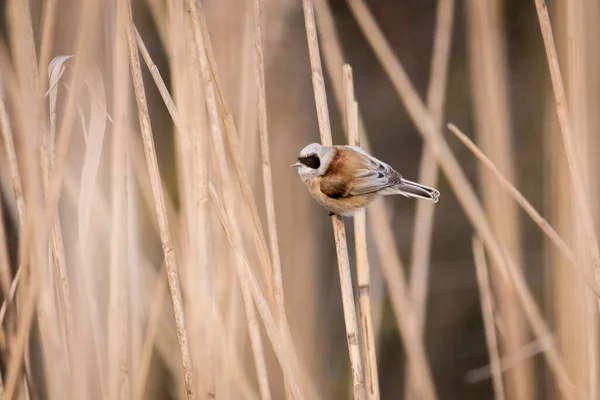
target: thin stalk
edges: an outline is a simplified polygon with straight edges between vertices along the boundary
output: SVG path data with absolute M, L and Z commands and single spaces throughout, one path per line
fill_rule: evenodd
M 76 362 L 73 346 L 75 342 L 75 338 L 73 314 L 70 285 L 68 276 L 61 223 L 58 215 L 54 222 L 51 235 L 52 257 L 51 261 L 58 289 L 59 298 L 64 320 L 63 322 L 65 331 L 67 356 L 69 361 L 68 366 L 68 374 L 71 374 Z M 40 158 L 43 176 L 42 181 L 45 194 L 48 195 L 50 177 L 53 162 L 52 157 L 48 150 L 47 132 L 43 132 L 40 136 Z M 76 384 L 77 382 L 70 381 Z
M 360 348 L 358 337 L 358 326 L 351 277 L 344 224 L 341 217 L 334 215 L 332 218 L 340 278 L 346 333 L 351 365 L 354 399 L 362 399 L 366 397 Z M 321 63 L 313 5 L 311 0 L 303 0 L 303 8 L 312 75 L 312 79 L 321 141 L 324 146 L 329 146 L 333 144 L 323 75 Z
M 320 35 L 323 60 L 333 88 L 333 93 L 339 110 L 345 110 L 345 93 L 342 74 L 343 67 L 345 63 L 341 44 L 336 29 L 333 14 L 329 2 L 325 0 L 314 0 L 316 20 Z M 376 338 L 380 335 L 383 310 L 385 306 L 383 288 L 377 291 L 371 291 L 371 299 L 374 310 L 374 334 Z M 358 125 L 361 147 L 370 153 L 371 149 L 367 132 L 359 108 L 358 113 Z M 369 212 L 381 214 L 381 221 L 389 225 L 392 221 L 384 202 L 374 202 L 369 208 Z M 368 227 L 371 239 L 375 242 L 382 240 L 379 228 L 369 223 Z M 379 281 L 387 279 L 390 275 L 383 274 L 371 276 L 371 287 L 382 286 L 372 281 L 376 277 Z M 346 119 L 343 118 L 344 131 L 348 139 L 348 129 Z M 379 254 L 379 260 L 387 260 L 387 255 Z M 401 328 L 400 322 L 396 321 L 399 333 Z M 387 241 L 396 246 L 394 239 Z M 403 264 L 400 259 L 397 265 Z M 380 248 L 383 246 L 376 246 L 376 250 Z
M 535 0 L 536 7 L 548 63 L 555 99 L 555 104 L 561 132 L 574 193 L 574 199 L 580 214 L 589 253 L 594 265 L 594 274 L 597 282 L 600 283 L 600 252 L 598 246 L 598 242 L 593 223 L 594 219 L 589 204 L 589 198 L 585 187 L 584 176 L 579 160 L 572 130 L 572 126 L 565 89 L 563 83 L 555 44 L 549 16 L 545 0 Z
M 7 239 L 6 235 L 4 218 L 3 207 L 0 201 L 0 287 L 5 303 L 9 298 L 9 294 L 11 290 L 12 273 L 11 273 Z M 0 317 L 0 331 L 2 328 L 2 320 Z
M 418 201 L 416 205 L 415 219 L 413 228 L 412 257 L 412 264 L 410 270 L 410 293 L 414 309 L 415 321 L 419 335 L 423 335 L 425 328 L 425 320 L 427 309 L 427 295 L 430 267 L 431 246 L 434 217 L 436 205 L 429 202 Z M 439 130 L 442 126 L 444 115 L 444 105 L 449 65 L 454 14 L 454 0 L 440 0 L 437 6 L 436 18 L 429 85 L 427 95 L 427 106 Z M 436 159 L 429 146 L 425 143 L 422 148 L 418 182 L 430 186 L 435 186 L 438 178 L 438 168 Z M 409 368 L 406 373 L 405 380 L 405 398 L 415 394 L 414 386 L 413 370 Z
M 22 190 L 15 189 L 20 186 L 20 181 L 19 170 L 16 161 L 16 156 L 13 139 L 10 121 L 6 108 L 4 98 L 4 92 L 2 86 L 2 81 L 0 78 L 0 131 L 1 131 L 5 149 L 13 184 L 13 188 L 18 206 L 21 203 L 20 209 L 18 208 L 19 219 L 21 219 L 24 208 L 24 202 L 22 198 Z M 4 296 L 5 300 L 8 299 L 12 278 L 6 244 L 6 236 L 4 228 L 4 220 L 1 208 L 0 211 L 0 224 L 3 224 L 0 228 L 0 245 L 2 248 L 0 251 L 0 283 Z M 14 186 L 16 182 L 18 186 Z M 0 203 L 0 208 L 3 206 Z
M 8 252 L 8 244 L 6 240 L 6 236 L 4 219 L 3 206 L 2 202 L 0 200 L 0 287 L 2 290 L 2 294 L 5 300 L 0 309 L 0 348 L 5 349 L 10 348 L 13 338 L 13 328 L 12 319 L 4 330 L 4 325 L 2 322 L 3 316 L 6 311 L 7 301 L 10 295 L 11 277 L 10 262 Z M 4 392 L 4 381 L 0 378 L 0 397 L 3 398 Z
M 153 61 L 137 29 L 134 26 L 136 40 L 139 50 L 150 73 L 164 102 L 176 128 L 182 135 L 187 134 L 187 130 L 183 126 L 178 110 L 163 80 L 157 67 Z
M 116 29 L 113 41 L 114 48 L 113 69 L 114 73 L 113 86 L 113 112 L 114 122 L 112 144 L 111 195 L 110 269 L 109 273 L 110 285 L 108 317 L 108 357 L 109 395 L 111 399 L 120 399 L 122 395 L 127 390 L 123 387 L 129 379 L 127 345 L 128 336 L 122 334 L 127 325 L 127 304 L 126 300 L 127 286 L 126 278 L 128 265 L 127 260 L 127 184 L 128 162 L 127 149 L 129 89 L 128 63 L 126 34 L 128 27 L 128 11 L 126 2 L 120 1 L 116 5 L 115 25 Z
M 13 133 L 9 116 L 7 112 L 3 87 L 2 77 L 0 74 L 0 129 L 2 133 L 6 155 L 6 158 L 10 172 L 15 200 L 17 207 L 17 214 L 20 228 L 24 225 L 25 221 L 24 217 L 25 211 L 25 203 L 23 195 L 23 187 L 18 165 Z
M 145 389 L 150 369 L 155 339 L 158 329 L 160 317 L 166 294 L 168 283 L 166 277 L 164 265 L 161 265 L 161 268 L 157 276 L 149 311 L 141 353 L 141 360 L 139 364 L 139 378 L 136 385 L 134 393 L 134 399 L 141 400 L 145 399 Z
M 361 340 L 365 370 L 365 376 L 367 395 L 368 399 L 376 400 L 380 397 L 376 350 L 370 290 L 370 267 L 367 250 L 366 227 L 366 213 L 364 209 L 355 212 L 354 218 L 355 246 L 358 290 L 359 294 L 359 314 L 361 333 Z M 346 95 L 346 124 L 348 128 L 349 144 L 360 148 L 358 125 L 358 105 L 355 100 L 353 83 L 352 70 L 349 65 L 344 65 L 343 72 L 343 79 Z
M 496 400 L 504 400 L 504 388 L 502 383 L 501 366 L 495 324 L 493 297 L 492 294 L 488 274 L 488 269 L 485 257 L 485 251 L 480 239 L 473 237 L 473 254 L 475 263 L 477 280 L 480 293 L 480 300 L 487 344 L 492 374 L 492 381 Z
M 180 114 L 163 80 L 157 67 L 152 60 L 136 28 L 136 37 L 139 49 L 158 89 L 179 134 L 178 136 L 182 144 L 191 142 L 192 160 L 192 171 L 181 171 L 185 174 L 194 174 L 192 181 L 194 200 L 189 202 L 196 205 L 196 209 L 191 210 L 196 222 L 188 221 L 187 224 L 193 224 L 194 228 L 188 232 L 192 241 L 192 232 L 196 232 L 196 238 L 192 246 L 187 246 L 191 259 L 187 262 L 192 264 L 193 273 L 199 272 L 200 278 L 191 279 L 200 283 L 203 288 L 200 292 L 206 295 L 202 297 L 200 311 L 193 312 L 195 304 L 191 303 L 189 330 L 197 339 L 203 355 L 195 363 L 199 366 L 197 372 L 202 385 L 198 386 L 211 397 L 215 397 L 214 352 L 212 326 L 214 303 L 212 288 L 212 275 L 210 269 L 207 241 L 208 219 L 206 215 L 206 206 L 208 201 L 207 180 L 207 142 L 204 134 L 200 129 L 202 125 L 199 119 L 201 113 L 193 112 L 194 120 L 191 125 L 194 133 L 190 133 L 181 119 Z M 196 51 L 192 51 L 191 71 L 197 71 L 198 67 Z M 198 93 L 201 85 L 196 82 L 200 79 L 192 76 L 193 93 Z M 199 314 L 207 317 L 200 320 Z
M 12 399 L 16 392 L 17 388 L 18 379 L 20 372 L 26 345 L 29 339 L 31 329 L 30 328 L 33 319 L 37 301 L 36 291 L 40 290 L 41 284 L 40 280 L 45 277 L 35 274 L 31 274 L 30 285 L 28 286 L 29 290 L 24 297 L 25 301 L 20 308 L 20 322 L 15 336 L 15 340 L 12 344 L 11 353 L 8 364 L 7 369 L 5 389 L 3 398 L 8 399 Z
M 377 231 L 380 237 L 375 243 L 377 253 L 380 260 L 388 292 L 406 354 L 409 361 L 415 369 L 415 388 L 422 398 L 431 399 L 437 398 L 431 372 L 427 360 L 427 353 L 422 338 L 418 336 L 415 328 L 412 307 L 409 298 L 409 289 L 403 272 L 404 270 L 395 242 L 394 234 L 388 220 L 383 207 L 370 207 L 369 212 L 369 223 L 372 232 Z
M 334 16 L 328 1 L 324 0 L 314 0 L 314 4 L 316 23 L 319 32 L 320 44 L 322 51 L 322 56 L 327 74 L 331 81 L 334 97 L 339 110 L 345 110 L 346 104 L 345 90 L 343 80 L 343 68 L 346 63 L 343 53 L 341 44 L 335 28 Z M 358 111 L 358 123 L 359 139 L 362 147 L 368 152 L 371 150 L 369 142 L 360 109 Z M 347 140 L 349 134 L 347 120 L 346 118 L 342 118 L 342 123 Z
M 216 319 L 213 274 L 211 268 L 212 259 L 210 249 L 210 240 L 209 211 L 210 199 L 208 189 L 209 174 L 210 140 L 206 130 L 207 125 L 205 115 L 204 98 L 190 98 L 190 108 L 203 110 L 199 112 L 191 112 L 191 124 L 192 158 L 191 162 L 193 183 L 192 202 L 194 206 L 195 227 L 194 231 L 195 235 L 190 238 L 193 264 L 192 263 L 194 280 L 203 294 L 198 308 L 193 307 L 197 315 L 192 320 L 194 331 L 199 330 L 198 347 L 200 347 L 200 361 L 203 367 L 198 371 L 203 390 L 209 398 L 214 398 L 216 394 L 215 369 L 216 331 L 215 327 Z M 189 46 L 192 62 L 188 64 L 190 79 L 194 93 L 202 93 L 204 89 L 204 83 L 202 77 L 198 72 L 200 68 L 200 49 L 194 43 L 194 29 L 190 29 L 188 34 L 191 39 Z
M 590 215 L 598 219 L 597 188 L 592 183 L 599 165 L 595 151 L 597 134 L 595 106 L 598 102 L 598 92 L 595 84 L 598 80 L 597 61 L 598 51 L 593 39 L 598 36 L 598 5 L 581 0 L 566 2 L 565 18 L 556 22 L 566 22 L 566 50 L 567 69 L 565 81 L 571 120 L 571 127 L 578 157 L 577 161 L 583 175 Z M 569 372 L 580 389 L 584 390 L 590 399 L 598 399 L 599 331 L 598 309 L 600 301 L 594 294 L 584 288 L 581 281 L 575 276 L 560 278 L 560 283 L 557 287 L 556 294 L 561 301 L 567 301 L 572 305 L 559 316 L 561 324 L 557 324 L 561 346 Z M 586 229 L 582 220 L 583 214 L 571 207 L 573 230 L 572 241 L 576 256 L 587 271 L 594 272 L 594 258 L 589 256 Z M 572 197 L 571 182 L 566 181 L 566 196 Z M 576 333 L 575 340 L 570 340 L 568 332 Z M 580 325 L 583 329 L 572 329 Z
M 515 172 L 514 147 L 512 143 L 511 118 L 508 106 L 508 93 L 507 62 L 499 1 L 480 2 L 476 0 L 468 0 L 466 4 L 466 26 L 468 33 L 469 66 L 476 140 L 481 147 L 509 180 L 514 180 Z M 511 255 L 518 265 L 522 265 L 519 222 L 516 205 L 512 202 L 508 194 L 500 190 L 500 186 L 487 170 L 479 166 L 478 179 L 481 192 L 482 202 L 492 230 L 501 244 Z M 504 323 L 504 334 L 501 338 L 501 347 L 504 352 L 513 352 L 526 342 L 528 334 L 522 312 L 519 308 L 512 288 L 500 279 L 495 269 L 490 272 L 492 281 L 495 282 L 499 317 Z M 525 400 L 535 396 L 535 389 L 532 385 L 532 362 L 525 362 L 506 375 L 506 387 L 508 396 L 517 400 Z
M 268 124 L 266 98 L 263 40 L 262 23 L 262 0 L 254 0 L 254 75 L 258 98 L 257 105 L 262 161 L 263 182 L 267 219 L 271 260 L 272 264 L 274 297 L 277 317 L 282 336 L 286 334 L 287 321 L 284 298 L 281 260 L 279 246 L 275 209 L 273 183 L 270 157 Z
M 530 342 L 520 348 L 516 353 L 505 356 L 499 359 L 500 367 L 500 373 L 509 370 L 523 361 L 532 358 L 541 353 L 549 346 L 556 346 L 554 337 L 548 337 L 550 338 L 537 339 Z M 470 383 L 475 383 L 489 379 L 493 377 L 492 371 L 492 366 L 490 364 L 469 370 L 465 375 L 465 380 Z M 495 326 L 499 326 L 497 322 Z
M 10 304 L 13 302 L 18 285 L 20 281 L 21 271 L 20 269 L 16 274 L 10 285 L 9 290 L 6 295 L 0 308 L 0 325 L 4 324 L 4 319 L 6 316 L 7 310 Z
M 142 78 L 140 62 L 135 39 L 135 35 L 132 17 L 131 1 L 127 0 L 128 10 L 128 25 L 127 32 L 129 48 L 129 55 L 141 130 L 143 138 L 147 166 L 150 179 L 159 227 L 161 242 L 163 250 L 175 320 L 180 354 L 187 397 L 192 400 L 195 396 L 193 389 L 194 385 L 192 381 L 193 373 L 193 368 L 191 359 L 188 334 L 185 321 L 179 277 L 168 221 L 160 175 L 152 133 L 149 114 L 144 86 Z
M 235 347 L 232 343 L 225 331 L 223 319 L 221 315 L 217 315 L 215 319 L 217 331 L 223 333 L 219 335 L 219 346 L 223 355 L 223 367 L 229 371 L 233 376 L 232 382 L 235 384 L 234 390 L 238 392 L 242 398 L 250 400 L 258 400 L 258 395 L 254 390 L 247 375 L 246 370 L 240 358 L 239 353 L 235 351 Z

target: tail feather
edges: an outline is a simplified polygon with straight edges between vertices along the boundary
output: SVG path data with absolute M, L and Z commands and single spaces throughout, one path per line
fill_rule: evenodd
M 414 182 L 402 178 L 402 182 L 398 184 L 393 187 L 398 192 L 403 195 L 410 198 L 418 198 L 434 202 L 434 203 L 438 202 L 439 197 L 440 193 L 436 189 Z

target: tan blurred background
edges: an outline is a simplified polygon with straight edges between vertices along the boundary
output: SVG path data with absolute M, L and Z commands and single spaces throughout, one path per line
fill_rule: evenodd
M 583 284 L 528 216 L 517 207 L 496 180 L 445 127 L 445 122 L 453 122 L 485 151 L 530 202 L 552 224 L 579 255 L 582 240 L 571 195 L 571 185 L 556 116 L 549 75 L 534 1 L 457 0 L 455 4 L 442 132 L 467 176 L 477 189 L 492 227 L 522 268 L 528 284 L 549 325 L 567 371 L 578 388 L 584 388 L 589 399 L 599 375 L 591 359 L 597 359 L 597 311 Z M 333 233 L 327 212 L 312 200 L 293 169 L 288 168 L 305 145 L 319 139 L 301 0 L 263 0 L 263 17 L 266 89 L 274 193 L 288 322 L 299 354 L 323 399 L 350 398 L 351 385 Z M 439 399 L 496 399 L 489 374 L 476 372 L 490 364 L 472 250 L 473 228 L 442 171 L 435 185 L 442 194 L 435 208 L 427 294 L 424 341 Z M 418 180 L 423 140 L 345 1 L 328 0 L 346 62 L 353 67 L 356 96 L 373 155 L 387 162 L 409 180 Z M 598 214 L 597 162 L 600 86 L 597 44 L 600 7 L 594 2 L 582 0 L 568 3 L 550 1 L 549 6 L 571 109 L 574 133 L 596 223 Z M 266 230 L 253 68 L 252 3 L 239 0 L 203 1 L 219 72 L 242 145 L 242 154 L 263 223 Z M 438 2 L 426 0 L 369 0 L 365 1 L 422 99 L 426 98 L 429 82 Z M 540 351 L 529 354 L 535 338 L 525 324 L 520 304 L 498 284 L 500 277 L 490 273 L 501 321 L 501 355 L 517 355 L 517 360 L 504 375 L 507 399 L 562 399 Z M 371 271 L 371 293 L 375 324 L 381 399 L 404 399 L 406 360 L 372 236 L 368 236 Z M 142 66 L 162 182 L 178 211 L 182 203 L 173 123 L 147 68 Z M 133 0 L 134 23 L 168 87 L 173 87 L 178 69 L 169 50 L 168 0 Z M 139 336 L 143 334 L 163 256 L 151 206 L 140 205 L 137 245 L 147 264 L 130 282 L 140 307 Z M 145 394 L 151 399 L 175 398 L 182 381 L 176 372 L 179 361 L 170 305 L 165 302 Z M 410 283 L 416 202 L 402 197 L 384 199 L 396 243 Z M 88 53 L 106 77 L 107 100 L 111 101 L 110 71 L 112 59 L 110 39 L 114 29 L 109 1 L 98 3 Z M 252 356 L 243 321 L 236 324 L 227 307 L 241 303 L 238 287 L 223 278 L 215 288 L 232 337 L 248 371 L 252 371 Z M 74 52 L 79 14 L 77 1 L 58 0 L 52 56 Z M 3 148 L 0 163 L 4 217 L 13 272 L 19 243 L 17 213 Z M 329 72 L 325 77 L 335 144 L 346 144 L 340 110 L 334 96 Z M 232 263 L 225 236 L 221 232 L 211 234 L 213 272 Z M 60 209 L 67 254 L 76 234 L 75 210 L 63 196 Z M 274 399 L 285 398 L 280 371 L 267 339 L 263 334 Z M 108 280 L 106 273 L 108 235 L 99 234 L 94 265 L 100 280 Z M 110 200 L 110 163 L 104 155 L 98 172 L 98 189 Z M 5 42 L 11 44 L 10 14 L 7 0 L 0 2 L 0 24 Z M 83 141 L 75 134 L 68 159 L 75 172 L 82 161 Z M 31 0 L 33 33 L 38 43 L 44 1 Z M 184 303 L 194 302 L 195 289 L 184 289 Z M 352 223 L 347 223 L 350 250 L 354 248 Z M 181 77 L 178 96 L 185 96 L 186 79 Z M 108 299 L 102 288 L 96 288 L 100 304 Z M 253 232 L 243 229 L 244 242 L 251 243 Z M 77 262 L 68 256 L 69 270 L 75 274 Z M 135 132 L 140 132 L 134 112 L 130 121 Z M 246 398 L 235 391 L 221 398 Z M 110 150 L 111 135 L 106 133 L 104 148 Z M 32 349 L 38 346 L 39 335 L 31 336 Z M 100 224 L 98 215 L 92 218 L 92 231 Z M 9 112 L 20 106 L 9 98 Z M 237 217 L 244 221 L 245 210 L 240 206 Z M 132 87 L 128 105 L 135 110 Z M 256 385 L 253 373 L 248 373 L 252 385 Z M 39 380 L 43 369 L 34 368 Z M 139 186 L 149 185 L 139 178 Z

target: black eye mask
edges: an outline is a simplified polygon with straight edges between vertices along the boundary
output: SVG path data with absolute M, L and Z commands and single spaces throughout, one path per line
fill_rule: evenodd
M 310 154 L 310 155 L 298 158 L 298 161 L 304 165 L 312 169 L 318 169 L 320 166 L 320 161 L 317 155 L 315 154 Z

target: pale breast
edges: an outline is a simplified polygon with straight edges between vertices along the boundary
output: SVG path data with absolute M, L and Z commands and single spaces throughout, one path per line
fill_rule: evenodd
M 321 178 L 314 178 L 308 185 L 309 191 L 312 197 L 321 205 L 329 211 L 344 216 L 351 216 L 356 211 L 365 207 L 378 197 L 379 197 L 377 193 L 371 193 L 357 196 L 353 196 L 333 198 L 325 194 L 321 190 Z

